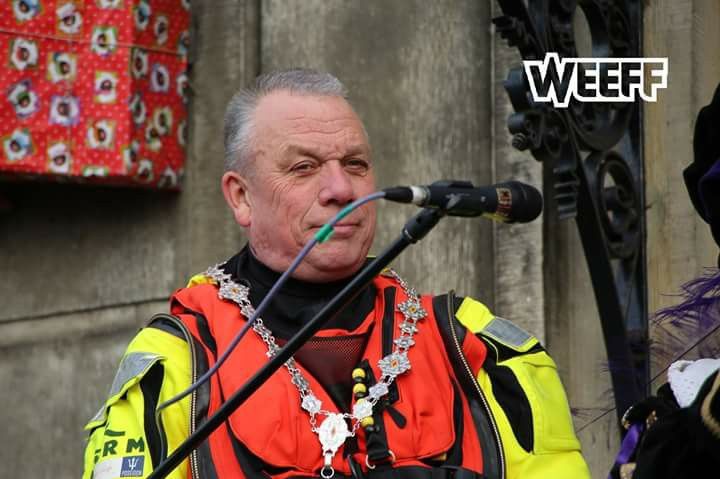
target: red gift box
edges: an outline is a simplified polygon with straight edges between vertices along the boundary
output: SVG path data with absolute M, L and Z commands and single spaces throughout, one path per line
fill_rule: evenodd
M 182 178 L 187 132 L 188 79 L 186 73 L 189 38 L 189 0 L 5 0 L 0 6 L 0 87 L 2 106 L 0 110 L 0 176 L 7 178 L 42 178 L 96 183 L 178 189 Z

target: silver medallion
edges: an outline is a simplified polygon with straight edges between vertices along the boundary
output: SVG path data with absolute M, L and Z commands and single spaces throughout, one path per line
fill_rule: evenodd
M 323 421 L 317 431 L 321 445 L 323 450 L 323 454 L 331 453 L 333 456 L 351 434 L 346 422 L 342 414 L 333 413 L 328 415 Z

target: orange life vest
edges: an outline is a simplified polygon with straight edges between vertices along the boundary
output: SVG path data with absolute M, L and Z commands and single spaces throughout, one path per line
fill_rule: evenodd
M 397 399 L 391 407 L 406 420 L 397 422 L 385 411 L 381 414 L 387 447 L 393 454 L 392 468 L 433 469 L 452 450 L 461 450 L 459 462 L 452 467 L 481 475 L 483 471 L 481 446 L 467 399 L 461 391 L 435 319 L 431 296 L 421 296 L 421 304 L 429 315 L 419 323 L 414 346 L 407 351 L 412 368 L 396 379 Z M 320 443 L 309 422 L 309 416 L 300 406 L 300 394 L 283 367 L 230 416 L 229 420 L 214 432 L 199 452 L 206 466 L 220 479 L 251 476 L 247 459 L 238 449 L 243 449 L 262 462 L 263 476 L 281 479 L 297 476 L 316 476 L 323 465 Z M 196 360 L 210 368 L 246 321 L 236 304 L 219 298 L 216 285 L 200 284 L 174 293 L 171 312 L 183 321 L 204 355 Z M 332 329 L 319 331 L 318 336 L 325 337 L 369 333 L 363 358 L 368 361 L 376 379 L 381 376 L 377 364 L 383 355 L 383 331 L 399 336 L 398 324 L 404 317 L 395 306 L 408 298 L 395 280 L 380 275 L 374 281 L 377 293 L 374 309 L 355 331 Z M 252 330 L 243 339 L 206 388 L 206 409 L 200 408 L 198 422 L 210 416 L 267 361 L 267 346 Z M 335 404 L 314 377 L 298 364 L 314 393 L 322 402 L 324 409 L 338 413 Z M 357 451 L 350 455 L 366 474 L 367 436 L 361 427 L 357 433 Z M 351 476 L 351 465 L 342 446 L 333 459 L 332 465 L 337 475 Z M 486 351 L 481 341 L 473 341 L 467 357 L 475 368 L 483 364 Z M 394 323 L 390 329 L 384 321 Z M 390 309 L 385 301 L 394 303 Z

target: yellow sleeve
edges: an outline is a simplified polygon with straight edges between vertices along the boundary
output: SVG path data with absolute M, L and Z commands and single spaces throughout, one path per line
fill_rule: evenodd
M 487 399 L 502 440 L 508 479 L 590 479 L 590 472 L 581 453 L 580 444 L 575 434 L 569 404 L 554 361 L 541 346 L 536 338 L 508 320 L 494 316 L 483 304 L 466 297 L 456 314 L 457 319 L 471 332 L 479 336 L 487 346 L 487 362 L 477 373 L 477 381 Z M 510 417 L 507 392 L 500 401 L 495 388 L 517 391 L 514 408 L 525 408 L 531 421 L 532 448 L 528 451 L 517 438 Z M 508 377 L 512 378 L 512 384 L 508 385 Z
M 190 386 L 191 366 L 189 346 L 184 340 L 156 328 L 149 327 L 140 331 L 130 344 L 120 363 L 108 397 L 98 412 L 84 428 L 90 433 L 85 451 L 83 479 L 146 478 L 154 468 L 151 447 L 158 452 L 154 453 L 156 462 L 163 443 L 165 451 L 173 451 L 189 434 L 190 397 L 187 397 L 163 410 L 157 422 L 154 407 Z M 173 479 L 186 479 L 188 470 L 187 459 L 167 477 Z M 154 409 L 146 412 L 146 404 Z

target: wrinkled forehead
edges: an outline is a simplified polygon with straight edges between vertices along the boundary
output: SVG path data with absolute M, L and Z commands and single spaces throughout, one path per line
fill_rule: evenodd
M 344 98 L 337 96 L 325 96 L 302 94 L 281 91 L 271 93 L 261 98 L 255 110 L 253 125 L 257 141 L 309 143 L 304 146 L 328 147 L 342 145 L 350 146 L 354 149 L 364 149 L 369 151 L 368 138 L 361 120 L 350 104 Z

